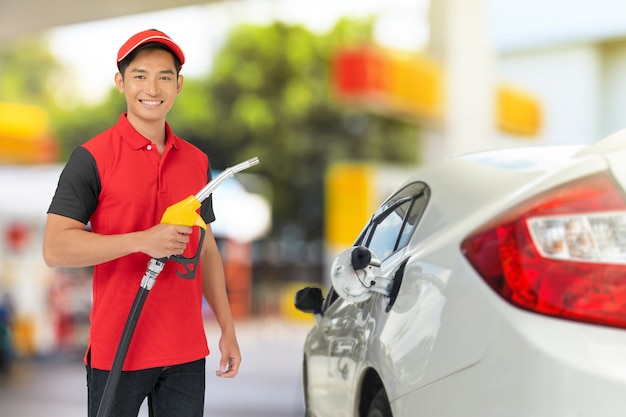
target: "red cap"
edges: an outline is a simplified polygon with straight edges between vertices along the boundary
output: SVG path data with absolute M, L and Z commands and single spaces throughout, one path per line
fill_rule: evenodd
M 165 45 L 179 60 L 182 66 L 185 61 L 184 55 L 180 47 L 168 36 L 163 32 L 153 29 L 140 32 L 134 35 L 124 43 L 118 52 L 117 61 L 118 63 L 128 56 L 133 50 L 142 45 L 149 42 L 156 42 Z

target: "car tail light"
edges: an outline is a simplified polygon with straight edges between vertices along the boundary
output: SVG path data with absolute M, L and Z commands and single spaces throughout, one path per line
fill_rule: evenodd
M 626 328 L 626 199 L 624 193 L 608 174 L 600 174 L 572 182 L 546 192 L 529 200 L 475 232 L 462 242 L 461 248 L 468 260 L 489 286 L 508 302 L 526 310 L 566 319 L 603 325 Z

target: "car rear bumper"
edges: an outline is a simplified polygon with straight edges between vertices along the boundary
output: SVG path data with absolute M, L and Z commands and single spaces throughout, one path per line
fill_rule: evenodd
M 395 417 L 412 416 L 419 410 L 419 415 L 500 417 L 504 415 L 511 417 L 571 417 L 619 417 L 626 415 L 626 403 L 623 396 L 626 391 L 626 331 L 591 325 L 587 325 L 550 318 L 512 308 L 507 305 L 503 317 L 494 330 L 489 347 L 483 359 L 472 366 L 434 382 L 391 402 Z

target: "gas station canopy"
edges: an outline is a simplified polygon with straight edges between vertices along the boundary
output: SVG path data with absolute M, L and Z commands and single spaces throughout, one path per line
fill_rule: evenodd
M 57 0 L 53 1 L 45 0 L 0 0 L 0 41 L 10 40 L 29 33 L 34 33 L 54 27 L 147 12 L 214 2 L 219 0 L 139 0 L 135 1 L 117 0 L 98 1 L 94 0 Z

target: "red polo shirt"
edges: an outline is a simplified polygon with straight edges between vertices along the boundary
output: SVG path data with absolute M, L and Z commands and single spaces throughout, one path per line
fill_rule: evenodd
M 207 182 L 210 174 L 208 158 L 201 150 L 171 133 L 170 125 L 165 125 L 167 135 L 165 151 L 160 156 L 157 147 L 135 130 L 123 114 L 114 127 L 98 135 L 74 151 L 60 177 L 58 187 L 48 212 L 72 218 L 91 225 L 92 232 L 109 235 L 144 230 L 158 224 L 165 208 L 199 191 Z M 123 370 L 136 370 L 185 363 L 205 357 L 209 353 L 202 318 L 202 280 L 200 266 L 194 280 L 179 278 L 174 272 L 179 265 L 169 260 L 157 279 L 145 302 L 130 345 Z M 123 329 L 149 260 L 149 255 L 137 253 L 95 266 L 93 280 L 93 303 L 88 352 L 91 351 L 91 366 L 110 371 Z M 195 255 L 198 244 L 199 232 L 195 226 L 185 256 Z M 201 213 L 207 223 L 214 220 L 210 197 L 202 204 Z

